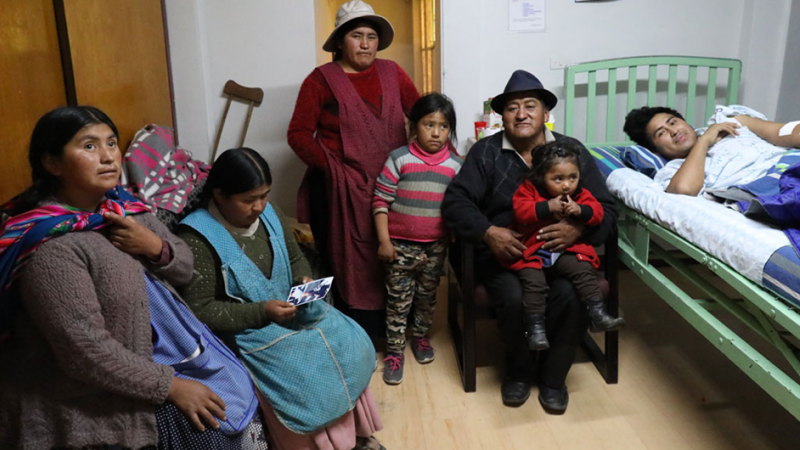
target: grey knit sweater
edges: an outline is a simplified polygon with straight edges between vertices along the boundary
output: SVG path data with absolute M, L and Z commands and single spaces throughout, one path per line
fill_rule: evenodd
M 156 405 L 164 402 L 170 390 L 173 374 L 172 368 L 153 363 L 153 347 L 148 300 L 143 273 L 143 262 L 115 248 L 100 230 L 68 233 L 42 244 L 31 256 L 21 274 L 19 285 L 22 306 L 17 316 L 13 340 L 0 346 L 0 449 L 48 449 L 54 447 L 80 447 L 89 445 L 116 444 L 131 448 L 154 445 L 159 441 L 154 413 Z M 134 217 L 169 243 L 174 258 L 167 266 L 148 266 L 148 270 L 168 284 L 179 286 L 188 283 L 192 274 L 192 256 L 186 244 L 174 236 L 151 214 L 141 214 Z

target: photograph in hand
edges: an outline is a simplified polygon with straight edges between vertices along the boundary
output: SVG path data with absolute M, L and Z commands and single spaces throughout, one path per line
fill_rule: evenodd
M 332 285 L 333 277 L 328 277 L 319 279 L 300 285 L 292 287 L 287 301 L 295 306 L 299 306 L 317 300 L 324 299 L 327 295 Z

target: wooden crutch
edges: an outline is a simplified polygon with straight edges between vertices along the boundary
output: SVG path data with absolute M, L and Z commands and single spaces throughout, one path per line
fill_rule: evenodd
M 234 98 L 244 101 L 249 102 L 249 106 L 244 126 L 238 147 L 243 147 L 245 138 L 254 106 L 260 106 L 264 94 L 262 88 L 250 88 L 242 86 L 232 80 L 227 80 L 222 93 L 227 94 L 228 98 L 221 122 L 218 131 L 215 141 L 214 148 L 209 163 L 212 165 L 215 159 L 221 137 L 222 132 L 228 113 L 231 103 Z

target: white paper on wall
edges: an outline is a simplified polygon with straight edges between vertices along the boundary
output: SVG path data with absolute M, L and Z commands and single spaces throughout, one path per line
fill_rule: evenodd
M 508 0 L 509 14 L 509 31 L 516 32 L 540 32 L 545 30 L 545 0 Z

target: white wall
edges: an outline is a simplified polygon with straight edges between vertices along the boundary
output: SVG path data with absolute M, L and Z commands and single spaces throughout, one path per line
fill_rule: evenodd
M 234 2 L 206 0 L 166 2 L 179 137 L 181 146 L 193 152 L 197 159 L 208 160 L 226 102 L 221 90 L 227 80 L 232 79 L 245 86 L 263 88 L 264 102 L 254 110 L 245 144 L 261 153 L 270 164 L 274 178 L 272 201 L 276 203 L 289 215 L 294 215 L 296 193 L 306 167 L 291 150 L 286 141 L 286 133 L 301 83 L 315 66 L 314 0 L 294 0 L 287 2 L 256 0 L 238 0 Z M 246 113 L 247 105 L 234 103 L 228 115 L 218 153 L 238 144 Z
M 483 100 L 501 93 L 511 73 L 517 69 L 526 69 L 535 75 L 563 101 L 563 70 L 550 70 L 550 57 L 565 59 L 573 63 L 628 56 L 661 55 L 711 56 L 742 59 L 745 65 L 741 101 L 773 117 L 775 113 L 781 76 L 781 63 L 785 52 L 790 0 L 759 0 L 757 9 L 754 0 L 675 0 L 668 2 L 657 0 L 622 0 L 591 3 L 576 3 L 570 0 L 546 0 L 546 30 L 538 33 L 513 33 L 508 31 L 508 0 L 442 0 L 443 91 L 455 101 L 459 121 L 458 134 L 463 137 L 474 135 L 472 123 L 481 112 Z M 563 130 L 563 110 L 559 104 L 553 112 L 557 130 Z
M 776 121 L 786 122 L 800 120 L 800 48 L 797 43 L 800 43 L 800 1 L 794 1 L 792 4 L 790 22 L 788 29 L 786 50 L 784 60 L 783 74 L 778 104 L 778 110 L 776 116 Z
M 787 39 L 792 0 L 745 0 L 743 11 L 743 21 L 741 35 L 740 58 L 743 64 L 741 103 L 762 112 L 769 118 L 775 118 L 779 99 L 781 82 L 783 75 L 783 63 L 787 48 Z M 797 41 L 792 47 L 796 50 Z
M 166 3 L 171 64 L 175 102 L 176 124 L 180 145 L 192 152 L 196 158 L 207 161 L 210 154 L 210 148 L 213 143 L 213 136 L 211 132 L 212 123 L 208 115 L 207 86 L 206 81 L 207 77 L 205 35 L 200 31 L 204 23 L 202 5 L 191 2 L 179 2 L 171 1 Z
M 774 118 L 782 97 L 791 99 L 781 101 L 781 114 L 798 117 L 798 71 L 800 64 L 795 44 L 800 36 L 797 1 L 785 0 L 674 0 L 667 3 L 657 0 L 621 0 L 579 4 L 569 0 L 547 0 L 547 29 L 539 33 L 512 33 L 507 31 L 507 0 L 442 0 L 442 90 L 456 102 L 462 146 L 473 133 L 472 122 L 479 117 L 483 100 L 501 92 L 514 69 L 530 70 L 563 101 L 563 70 L 550 70 L 550 57 L 576 62 L 637 55 L 688 55 L 738 58 L 744 61 L 741 101 Z M 275 180 L 273 200 L 292 216 L 295 212 L 295 196 L 305 168 L 286 143 L 286 132 L 301 82 L 316 67 L 315 0 L 294 0 L 287 2 L 256 0 L 220 1 L 210 0 L 171 0 L 166 3 L 179 136 L 181 145 L 192 151 L 198 159 L 208 159 L 225 103 L 221 88 L 229 78 L 247 86 L 264 88 L 264 104 L 255 109 L 245 144 L 261 152 L 272 165 Z M 219 150 L 237 145 L 247 106 L 233 104 Z M 556 130 L 563 130 L 563 107 L 555 108 Z

